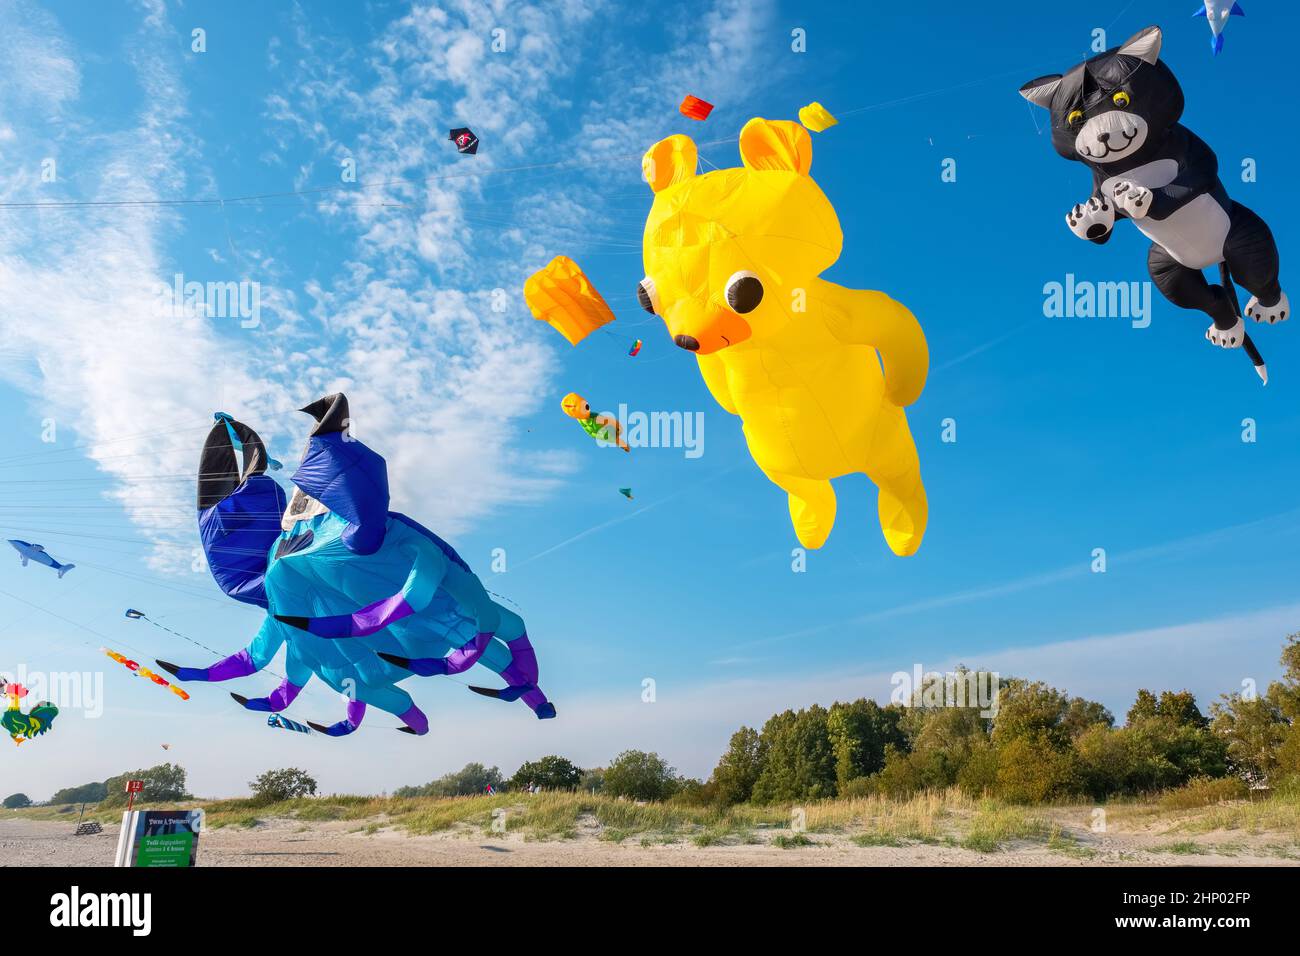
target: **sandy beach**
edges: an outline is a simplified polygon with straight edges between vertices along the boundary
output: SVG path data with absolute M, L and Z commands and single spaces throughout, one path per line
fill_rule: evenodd
M 381 820 L 308 822 L 291 819 L 269 819 L 247 827 L 228 826 L 207 830 L 200 839 L 200 866 L 804 866 L 1060 866 L 1191 865 L 1246 866 L 1300 864 L 1300 852 L 1292 835 L 1223 831 L 1188 835 L 1170 833 L 1163 825 L 1099 834 L 1069 819 L 1060 820 L 1062 840 L 1013 841 L 991 853 L 951 845 L 909 842 L 899 846 L 860 846 L 846 833 L 806 833 L 810 845 L 782 847 L 779 840 L 791 836 L 785 828 L 755 831 L 752 844 L 697 846 L 689 840 L 662 842 L 637 838 L 610 840 L 594 817 L 583 818 L 571 839 L 533 840 L 520 833 L 486 834 L 482 828 L 462 825 L 434 835 L 412 835 Z M 119 826 L 109 823 L 100 835 L 76 837 L 69 822 L 12 818 L 0 819 L 0 866 L 112 866 Z

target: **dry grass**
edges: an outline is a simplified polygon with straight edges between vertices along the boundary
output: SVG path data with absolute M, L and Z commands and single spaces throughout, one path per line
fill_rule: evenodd
M 944 844 L 989 854 L 1026 840 L 1070 857 L 1089 853 L 1056 820 L 1089 816 L 1092 804 L 1082 803 L 1045 807 L 1021 807 L 990 799 L 974 799 L 952 789 L 920 793 L 904 801 L 875 796 L 774 806 L 694 807 L 671 803 L 642 803 L 596 795 L 567 793 L 507 794 L 453 798 L 420 797 L 394 798 L 336 795 L 267 803 L 247 799 L 185 802 L 185 808 L 204 807 L 209 828 L 233 827 L 254 828 L 271 821 L 293 821 L 300 824 L 356 821 L 354 832 L 373 834 L 382 829 L 396 829 L 419 835 L 458 831 L 475 837 L 500 836 L 500 829 L 534 840 L 568 840 L 587 833 L 607 842 L 647 845 L 686 843 L 707 847 L 766 842 L 787 847 L 804 846 L 818 834 L 841 834 L 860 846 L 903 846 L 911 843 Z M 1300 789 L 1292 788 L 1255 802 L 1233 798 L 1240 790 L 1221 781 L 1201 781 L 1150 799 L 1107 803 L 1107 824 L 1125 829 L 1152 829 L 1158 832 L 1196 834 L 1226 830 L 1276 834 L 1282 838 L 1276 855 L 1288 858 L 1300 848 Z M 50 806 L 5 812 L 32 819 L 70 821 L 77 817 Z M 88 808 L 85 819 L 108 823 L 120 820 L 121 808 Z M 1190 852 L 1174 841 L 1165 852 Z

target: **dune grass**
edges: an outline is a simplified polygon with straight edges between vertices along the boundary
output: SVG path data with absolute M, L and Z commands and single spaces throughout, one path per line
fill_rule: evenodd
M 149 805 L 152 809 L 204 807 L 209 829 L 294 825 L 298 832 L 319 824 L 356 823 L 348 832 L 372 836 L 387 829 L 423 836 L 444 833 L 480 839 L 569 840 L 588 835 L 607 843 L 649 846 L 684 844 L 717 849 L 762 843 L 789 849 L 823 843 L 828 835 L 862 847 L 902 847 L 920 842 L 991 854 L 1026 841 L 1075 859 L 1096 856 L 1096 851 L 1080 843 L 1062 821 L 1077 829 L 1092 814 L 1092 804 L 1082 802 L 1030 808 L 966 795 L 955 789 L 919 793 L 906 800 L 872 796 L 770 806 L 693 806 L 676 803 L 646 803 L 581 793 L 504 794 L 453 798 L 332 795 L 268 803 L 248 798 Z M 1222 830 L 1277 834 L 1281 839 L 1269 853 L 1285 859 L 1300 854 L 1300 788 L 1287 788 L 1264 799 L 1242 799 L 1240 786 L 1219 781 L 1195 781 L 1185 787 L 1150 798 L 1106 803 L 1108 825 L 1125 829 L 1148 829 L 1171 835 L 1159 852 L 1179 854 L 1202 852 L 1207 845 L 1193 836 Z M 37 820 L 75 821 L 76 816 L 56 807 L 38 807 L 0 813 Z M 84 818 L 107 824 L 119 821 L 123 809 L 90 807 Z

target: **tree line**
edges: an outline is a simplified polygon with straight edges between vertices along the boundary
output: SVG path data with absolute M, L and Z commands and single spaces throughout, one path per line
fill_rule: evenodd
M 452 797 L 493 792 L 540 790 L 586 791 L 640 800 L 668 800 L 701 805 L 764 804 L 873 795 L 903 798 L 923 790 L 956 787 L 975 796 L 991 795 L 1016 803 L 1034 803 L 1073 797 L 1097 800 L 1151 793 L 1206 779 L 1273 788 L 1300 776 L 1300 633 L 1286 638 L 1281 657 L 1283 676 L 1260 694 L 1242 690 L 1223 695 L 1204 712 L 1189 690 L 1139 690 L 1120 727 L 1107 707 L 1039 682 L 1015 677 L 1000 681 L 995 707 L 980 707 L 959 691 L 971 671 L 926 677 L 907 703 L 880 704 L 870 699 L 785 711 L 768 719 L 760 729 L 740 727 L 707 781 L 683 776 L 657 753 L 624 750 L 604 767 L 586 769 L 554 754 L 524 763 L 508 778 L 497 768 L 474 763 L 423 785 L 397 788 L 394 797 Z M 168 764 L 57 792 L 50 802 L 126 804 L 125 780 L 144 779 L 143 801 L 186 800 L 184 769 Z M 282 799 L 316 792 L 315 781 L 299 770 L 269 771 L 250 784 L 258 797 Z

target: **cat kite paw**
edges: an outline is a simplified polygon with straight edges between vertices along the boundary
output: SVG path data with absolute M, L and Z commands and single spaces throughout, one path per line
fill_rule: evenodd
M 1256 322 L 1271 324 L 1276 324 L 1284 321 L 1289 317 L 1290 313 L 1288 297 L 1283 293 L 1277 303 L 1267 306 L 1261 304 L 1258 297 L 1252 297 L 1245 307 L 1245 314 Z
M 1150 212 L 1153 195 L 1150 189 L 1135 183 L 1125 181 L 1117 184 L 1114 189 L 1114 198 L 1116 206 L 1130 218 L 1136 220 L 1144 219 Z
M 1103 196 L 1093 196 L 1084 203 L 1075 205 L 1065 217 L 1069 228 L 1080 238 L 1094 241 L 1102 238 L 1113 229 L 1115 218 L 1115 206 Z
M 1207 330 L 1205 336 L 1208 341 L 1217 346 L 1227 349 L 1241 348 L 1245 338 L 1245 328 L 1243 320 L 1238 318 L 1233 326 L 1228 329 L 1221 329 L 1212 324 Z

